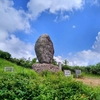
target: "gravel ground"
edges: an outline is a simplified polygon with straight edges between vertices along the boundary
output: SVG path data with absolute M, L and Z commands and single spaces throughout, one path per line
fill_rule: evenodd
M 76 80 L 81 81 L 85 84 L 93 86 L 100 86 L 100 78 L 89 78 L 91 77 L 87 78 L 78 79 Z

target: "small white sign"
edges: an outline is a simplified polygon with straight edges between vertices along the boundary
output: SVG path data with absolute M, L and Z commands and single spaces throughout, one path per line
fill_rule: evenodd
M 15 68 L 11 67 L 5 67 L 4 70 L 9 72 L 13 72 L 13 69 Z
M 71 71 L 69 70 L 64 70 L 65 77 L 66 76 L 71 76 Z

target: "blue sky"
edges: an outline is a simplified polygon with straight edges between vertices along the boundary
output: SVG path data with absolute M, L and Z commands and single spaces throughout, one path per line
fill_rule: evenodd
M 0 49 L 6 51 L 7 51 L 12 54 L 12 57 L 21 58 L 23 57 L 28 58 L 30 57 L 33 58 L 37 55 L 35 55 L 34 47 L 35 43 L 39 36 L 46 33 L 50 36 L 53 42 L 55 51 L 54 57 L 59 63 L 59 61 L 63 62 L 66 59 L 69 63 L 67 64 L 72 65 L 80 65 L 82 66 L 95 64 L 99 62 L 100 62 L 100 1 L 98 0 L 46 0 L 0 0 Z

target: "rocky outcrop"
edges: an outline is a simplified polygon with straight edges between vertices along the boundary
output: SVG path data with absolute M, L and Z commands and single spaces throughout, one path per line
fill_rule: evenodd
M 44 34 L 41 36 L 40 36 L 36 42 L 35 47 L 36 56 L 37 56 L 39 63 L 45 63 L 49 64 L 53 62 L 52 61 L 54 53 L 54 49 L 53 44 L 49 36 L 50 35 Z
M 39 73 L 46 70 L 53 72 L 57 72 L 60 71 L 58 66 L 57 66 L 50 64 L 42 63 L 44 64 L 33 64 L 32 66 L 33 70 L 34 70 Z
M 56 72 L 60 71 L 58 66 L 56 66 L 52 64 L 51 64 L 53 59 L 54 51 L 53 43 L 52 42 L 49 36 L 50 35 L 44 34 L 41 36 L 40 36 L 36 42 L 35 47 L 36 56 L 37 56 L 39 63 L 37 64 L 33 64 L 32 66 L 33 70 L 34 70 L 39 73 L 40 72 L 47 70 L 52 72 Z

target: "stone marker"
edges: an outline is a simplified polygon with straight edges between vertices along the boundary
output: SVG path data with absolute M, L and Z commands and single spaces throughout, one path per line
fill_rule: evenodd
M 5 66 L 4 71 L 13 72 L 13 69 L 15 68 L 11 67 L 6 67 Z
M 77 76 L 81 75 L 81 70 L 75 70 L 76 77 L 79 77 Z
M 67 76 L 71 76 L 71 71 L 69 70 L 64 70 L 64 75 Z
M 59 69 L 62 70 L 62 67 L 61 62 L 58 62 Z
M 60 71 L 59 67 L 52 64 L 53 57 L 54 53 L 54 49 L 53 44 L 48 34 L 44 34 L 40 36 L 36 42 L 35 47 L 35 51 L 37 58 L 39 62 L 40 63 L 34 64 L 32 66 L 33 70 L 35 70 L 35 71 L 40 73 L 41 72 L 47 70 L 52 72 L 56 72 Z
M 48 63 L 48 64 L 52 63 L 52 61 L 54 53 L 54 49 L 53 44 L 48 34 L 44 34 L 40 36 L 36 42 L 35 47 L 36 56 L 37 56 L 39 63 Z

